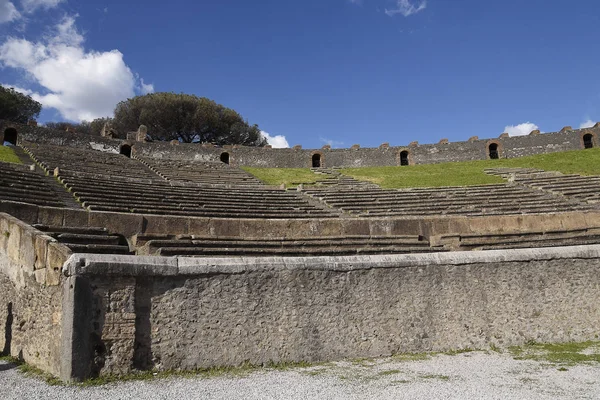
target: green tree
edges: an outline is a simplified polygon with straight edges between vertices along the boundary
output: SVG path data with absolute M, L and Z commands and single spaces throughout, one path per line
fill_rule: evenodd
M 34 100 L 29 96 L 20 93 L 11 88 L 7 88 L 0 85 L 0 119 L 8 120 L 19 123 L 26 123 L 31 119 L 37 117 L 41 111 L 42 105 L 38 102 Z
M 147 126 L 150 137 L 154 140 L 160 140 L 164 141 L 177 140 L 187 143 L 198 142 L 202 143 L 229 144 L 239 144 L 251 146 L 263 146 L 267 144 L 266 139 L 260 134 L 260 130 L 257 125 L 250 125 L 240 114 L 209 99 L 191 95 L 162 92 L 138 96 L 119 103 L 116 107 L 113 123 L 114 128 L 119 132 L 136 131 L 140 124 Z

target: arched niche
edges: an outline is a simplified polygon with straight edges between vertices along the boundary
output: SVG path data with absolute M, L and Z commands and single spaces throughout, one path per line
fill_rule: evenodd
M 595 147 L 594 144 L 594 135 L 590 133 L 587 133 L 582 136 L 583 145 L 584 149 L 589 149 Z
M 18 133 L 16 129 L 11 127 L 5 129 L 3 136 L 3 144 L 11 145 L 15 146 L 17 145 L 18 137 Z
M 131 158 L 132 153 L 132 149 L 131 145 L 127 144 L 123 144 L 120 146 L 119 153 L 129 158 Z
M 324 157 L 323 153 L 319 151 L 316 151 L 311 153 L 310 163 L 310 167 L 313 168 L 323 168 L 324 166 Z
M 487 159 L 500 159 L 502 155 L 502 146 L 500 142 L 496 141 L 489 141 L 486 145 L 486 153 Z
M 229 164 L 230 162 L 230 154 L 228 152 L 224 152 L 220 154 L 220 161 L 225 164 Z

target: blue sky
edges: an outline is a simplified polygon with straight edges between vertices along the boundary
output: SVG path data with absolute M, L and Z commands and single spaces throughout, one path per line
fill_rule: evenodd
M 16 87 L 44 102 L 41 121 L 88 119 L 109 114 L 119 100 L 151 91 L 185 92 L 205 96 L 234 109 L 273 136 L 283 136 L 290 145 L 301 144 L 305 148 L 318 148 L 329 142 L 335 147 L 348 147 L 356 143 L 369 148 L 388 141 L 391 145 L 405 145 L 414 140 L 432 144 L 445 137 L 454 142 L 476 135 L 482 138 L 495 137 L 507 129 L 512 135 L 525 134 L 535 128 L 550 132 L 568 125 L 578 128 L 600 120 L 600 81 L 599 76 L 600 2 L 596 0 L 308 0 L 301 1 L 271 0 L 170 1 L 0 0 L 0 83 Z

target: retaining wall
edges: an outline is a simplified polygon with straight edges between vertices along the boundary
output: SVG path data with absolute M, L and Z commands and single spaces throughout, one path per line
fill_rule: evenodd
M 58 226 L 104 227 L 112 233 L 118 233 L 132 240 L 136 235 L 145 234 L 195 235 L 219 237 L 268 238 L 299 238 L 316 236 L 371 235 L 422 235 L 429 238 L 437 235 L 454 234 L 521 232 L 535 231 L 539 232 L 595 228 L 600 227 L 600 211 L 595 211 L 516 215 L 501 215 L 473 217 L 457 216 L 364 218 L 358 217 L 319 219 L 238 219 L 166 216 L 92 211 L 47 207 L 0 200 L 0 211 L 10 214 L 29 224 L 40 224 Z
M 73 255 L 64 270 L 75 300 L 71 305 L 79 316 L 74 322 L 72 364 L 79 378 L 96 374 L 126 373 L 135 368 L 164 370 L 277 362 L 338 360 L 343 358 L 376 357 L 401 352 L 416 352 L 524 344 L 528 341 L 549 342 L 582 341 L 596 339 L 600 317 L 600 275 L 600 245 L 557 248 L 381 256 L 284 258 L 172 258 L 116 256 Z
M 72 253 L 69 249 L 47 236 L 9 215 L 0 212 L 0 352 L 20 359 L 43 370 L 58 376 L 61 374 L 62 322 L 63 305 L 61 268 Z

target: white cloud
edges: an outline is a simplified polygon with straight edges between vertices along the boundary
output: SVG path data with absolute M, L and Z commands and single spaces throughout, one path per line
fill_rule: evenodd
M 84 37 L 76 30 L 74 17 L 65 17 L 55 26 L 54 35 L 38 42 L 10 37 L 0 46 L 0 64 L 6 67 L 11 67 L 25 72 L 26 76 L 44 89 L 43 93 L 31 92 L 31 96 L 45 107 L 56 108 L 64 118 L 75 121 L 88 120 L 112 114 L 114 108 L 117 103 L 135 95 L 136 91 L 143 92 L 154 88 L 137 78 L 123 60 L 123 54 L 117 50 L 105 52 L 86 51 L 83 45 Z
M 385 13 L 390 16 L 394 16 L 397 14 L 401 14 L 405 17 L 415 14 L 427 8 L 427 0 L 418 0 L 413 3 L 411 0 L 396 0 L 396 8 L 391 10 L 385 9 Z
M 153 93 L 154 91 L 154 85 L 150 83 L 151 84 L 146 84 L 143 79 L 144 78 L 140 78 L 139 89 L 139 90 L 141 93 L 142 94 L 146 94 Z
M 26 13 L 31 13 L 35 11 L 40 8 L 47 10 L 53 8 L 57 6 L 65 0 L 21 0 L 21 4 L 23 9 Z
M 268 144 L 272 146 L 274 148 L 288 148 L 290 147 L 286 139 L 283 135 L 272 136 L 268 133 L 264 131 L 261 131 L 261 133 L 267 140 Z
M 21 16 L 12 2 L 7 0 L 0 0 L 0 23 L 4 23 L 13 21 L 19 19 Z
M 509 133 L 510 136 L 522 136 L 527 135 L 533 131 L 535 130 L 539 130 L 539 127 L 535 124 L 530 122 L 526 122 L 518 125 L 512 126 L 507 126 L 504 128 L 504 132 Z
M 344 145 L 344 142 L 342 141 L 338 141 L 322 137 L 320 137 L 319 140 L 324 143 L 332 147 L 340 147 Z
M 588 119 L 580 124 L 579 128 L 581 129 L 585 128 L 589 128 L 593 127 L 596 123 L 597 122 L 590 120 L 592 119 Z

